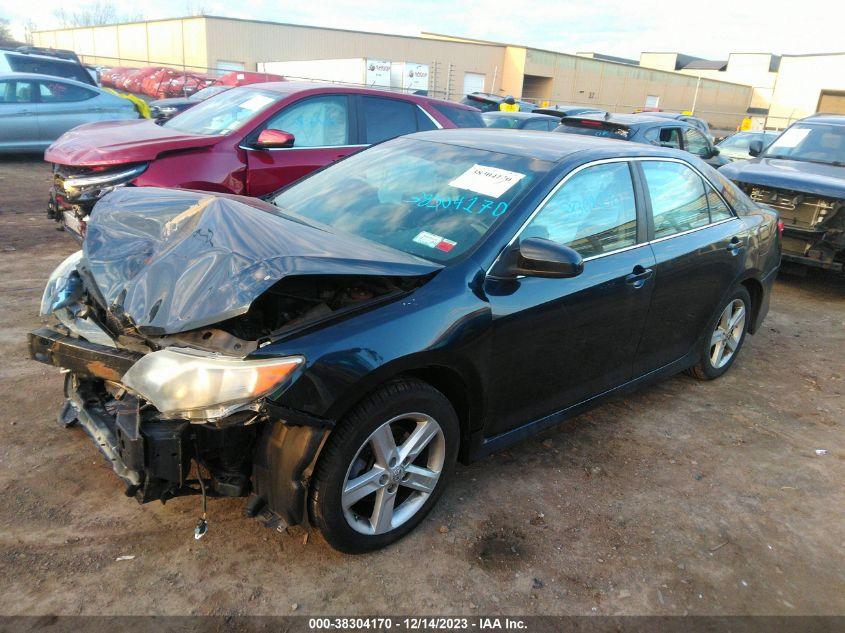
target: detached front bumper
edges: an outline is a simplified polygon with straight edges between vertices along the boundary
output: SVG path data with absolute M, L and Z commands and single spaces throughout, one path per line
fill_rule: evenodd
M 66 426 L 79 425 L 88 433 L 126 487 L 126 493 L 142 503 L 198 493 L 197 480 L 188 478 L 193 460 L 202 465 L 210 477 L 204 481 L 211 496 L 251 496 L 245 513 L 261 518 L 270 526 L 299 524 L 304 521 L 309 477 L 331 424 L 270 404 L 249 419 L 236 414 L 215 423 L 194 423 L 179 419 L 165 419 L 141 399 L 121 389 L 121 378 L 143 354 L 89 342 L 50 328 L 42 328 L 29 334 L 30 355 L 34 360 L 66 370 L 65 398 L 58 420 Z

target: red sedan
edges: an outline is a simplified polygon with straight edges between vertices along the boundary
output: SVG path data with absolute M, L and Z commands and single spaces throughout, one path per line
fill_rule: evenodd
M 253 196 L 263 196 L 368 145 L 413 132 L 438 128 L 485 127 L 476 108 L 425 97 L 358 88 L 288 82 L 272 82 L 233 88 L 213 97 L 160 125 L 150 120 L 101 122 L 77 127 L 62 136 L 46 150 L 45 159 L 53 164 L 54 180 L 47 213 L 78 235 L 83 235 L 86 219 L 96 201 L 113 188 L 126 185 L 188 188 Z

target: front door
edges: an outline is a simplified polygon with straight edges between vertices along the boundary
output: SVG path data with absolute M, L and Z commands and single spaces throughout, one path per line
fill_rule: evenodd
M 651 308 L 635 364 L 635 375 L 643 374 L 679 360 L 693 350 L 720 301 L 741 273 L 749 237 L 744 223 L 734 215 L 716 191 L 690 166 L 680 161 L 646 160 L 637 162 L 641 167 L 653 219 L 653 234 L 652 247 L 656 261 L 656 281 Z
M 250 147 L 250 141 L 254 141 L 260 130 L 253 131 L 249 136 L 244 147 L 247 155 L 247 193 L 252 196 L 261 196 L 274 191 L 361 148 L 357 141 L 350 111 L 350 98 L 346 95 L 319 95 L 294 102 L 283 109 L 260 128 L 280 130 L 293 134 L 295 138 L 293 148 L 262 149 Z
M 36 82 L 29 80 L 5 79 L 0 82 L 0 147 L 11 150 L 30 150 L 45 146 L 39 139 L 39 132 L 36 108 Z
M 502 433 L 611 389 L 630 379 L 633 360 L 647 316 L 654 280 L 654 258 L 645 238 L 644 223 L 639 219 L 629 163 L 622 161 L 587 166 L 571 176 L 546 202 L 518 239 L 540 237 L 571 246 L 585 258 L 583 273 L 569 280 L 528 277 L 507 281 L 488 278 L 484 287 L 493 313 L 490 436 Z

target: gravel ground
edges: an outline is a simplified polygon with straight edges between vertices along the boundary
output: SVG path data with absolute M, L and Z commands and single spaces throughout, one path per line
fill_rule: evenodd
M 191 535 L 200 510 L 197 497 L 141 506 L 124 496 L 121 485 L 81 429 L 61 430 L 55 420 L 62 392 L 59 372 L 28 359 L 24 336 L 39 324 L 37 310 L 43 285 L 54 266 L 78 247 L 43 214 L 50 172 L 42 162 L 21 159 L 0 161 L 0 399 L 7 413 L 0 419 L 0 614 L 440 614 L 845 614 L 845 580 L 843 390 L 845 366 L 845 282 L 819 273 L 779 279 L 764 328 L 749 340 L 730 373 L 707 384 L 682 376 L 608 403 L 552 431 L 468 467 L 462 467 L 436 510 L 409 538 L 384 551 L 359 558 L 332 551 L 317 533 L 271 531 L 241 516 L 243 500 L 211 500 L 209 534 L 199 542 Z

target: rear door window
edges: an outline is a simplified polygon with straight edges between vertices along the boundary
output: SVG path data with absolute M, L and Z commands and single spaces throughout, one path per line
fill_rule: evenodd
M 369 144 L 377 143 L 392 138 L 415 132 L 418 128 L 416 105 L 405 101 L 377 97 L 363 96 L 360 101 L 361 109 L 361 116 L 364 137 L 363 142 Z
M 710 143 L 702 133 L 696 129 L 688 128 L 683 131 L 684 149 L 688 152 L 701 157 L 708 157 L 712 154 Z
M 553 195 L 522 233 L 521 238 L 537 237 L 550 240 L 575 249 L 583 257 L 591 257 L 635 245 L 637 240 L 636 204 L 629 166 L 625 161 L 586 168 L 573 176 Z
M 651 202 L 655 238 L 665 237 L 707 225 L 710 221 L 709 208 L 703 180 L 695 171 L 681 163 L 665 161 L 642 161 L 642 166 Z
M 647 130 L 644 134 L 645 138 L 649 140 L 653 144 L 665 147 L 681 149 L 681 136 L 680 129 L 676 127 L 661 127 Z
M 58 103 L 83 101 L 94 97 L 98 94 L 93 91 L 68 83 L 48 81 L 39 81 L 39 88 L 40 100 L 44 103 Z
M 350 145 L 350 132 L 348 98 L 344 95 L 326 95 L 304 99 L 285 108 L 267 124 L 266 128 L 289 132 L 295 136 L 294 148 L 338 146 Z

